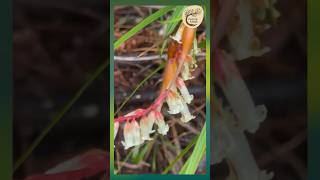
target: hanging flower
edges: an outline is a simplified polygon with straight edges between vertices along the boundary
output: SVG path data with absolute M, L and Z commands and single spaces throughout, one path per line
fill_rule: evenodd
M 181 120 L 181 121 L 185 123 L 190 121 L 191 120 L 195 118 L 195 116 L 191 115 L 191 114 L 187 105 L 184 101 L 183 103 L 183 108 L 181 110 L 181 115 L 182 113 Z
M 119 122 L 115 122 L 114 125 L 114 139 L 115 139 L 118 132 L 119 126 Z
M 189 66 L 190 66 L 191 63 L 189 62 L 184 62 L 182 71 L 181 72 L 181 76 L 183 80 L 189 80 L 194 78 L 194 76 L 192 76 L 192 74 Z
M 221 52 L 219 58 L 217 58 L 217 61 L 220 61 L 221 73 L 223 77 L 217 77 L 218 82 L 221 86 L 225 95 L 228 100 L 233 111 L 239 121 L 240 126 L 242 130 L 249 131 L 247 132 L 254 133 L 258 129 L 261 122 L 264 121 L 267 115 L 267 110 L 264 105 L 260 105 L 256 106 L 252 98 L 251 94 L 242 77 L 241 76 L 239 71 L 232 57 L 225 52 Z
M 152 138 L 150 138 L 150 134 L 154 132 L 154 130 L 152 130 L 154 122 L 154 118 L 150 118 L 145 116 L 143 116 L 140 121 L 140 125 L 141 137 L 142 140 L 152 140 Z
M 178 77 L 177 80 L 176 84 L 179 89 L 180 92 L 183 98 L 187 104 L 190 104 L 194 97 L 193 95 L 190 95 L 188 90 L 184 82 L 181 78 Z
M 158 133 L 163 134 L 161 135 L 166 135 L 169 129 L 169 128 L 168 124 L 165 123 L 163 115 L 158 111 L 153 111 L 149 113 L 150 118 L 153 118 L 158 127 Z
M 140 128 L 138 123 L 134 120 L 130 122 L 126 122 L 124 129 L 124 140 L 126 141 L 122 141 L 122 143 L 125 147 L 125 149 L 127 149 L 131 147 L 139 145 L 143 143 L 143 140 L 141 140 L 140 132 Z
M 182 100 L 183 102 L 183 100 L 176 90 L 174 91 L 170 90 L 168 93 L 168 95 L 166 101 L 168 105 L 169 109 L 168 113 L 171 114 L 176 114 L 180 113 L 181 110 L 183 106 Z
M 182 42 L 181 43 L 182 35 L 183 31 L 185 26 L 184 26 L 183 22 L 179 27 L 175 35 L 174 36 L 170 36 L 170 38 L 181 44 Z

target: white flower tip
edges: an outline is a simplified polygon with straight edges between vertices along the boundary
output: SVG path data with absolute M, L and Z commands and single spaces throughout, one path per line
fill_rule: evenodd
M 265 120 L 267 116 L 267 109 L 265 105 L 258 105 L 256 108 L 257 115 L 259 118 L 259 122 L 261 122 Z
M 125 150 L 130 149 L 128 148 L 132 147 L 132 145 L 128 145 L 123 141 L 121 142 L 124 147 Z
M 169 129 L 168 123 L 167 125 L 165 122 L 163 116 L 160 112 L 156 111 L 155 110 L 155 115 L 156 119 L 155 123 L 157 124 L 158 128 L 158 132 L 163 135 L 166 135 Z
M 126 122 L 124 129 L 124 142 L 121 143 L 125 146 L 125 149 L 127 149 L 133 146 L 136 146 L 142 144 L 144 142 L 141 138 L 140 128 L 139 124 L 135 121 L 130 121 L 132 122 Z
M 174 36 L 170 36 L 170 38 L 174 40 L 178 43 L 181 44 L 182 43 L 181 40 L 181 36 L 178 36 L 177 34 Z
M 176 81 L 177 87 L 178 87 L 181 94 L 183 98 L 186 102 L 188 104 L 190 104 L 194 97 L 195 96 L 191 95 L 190 94 L 183 80 L 184 79 L 178 78 L 177 79 L 177 83 Z
M 180 112 L 176 109 L 172 109 L 168 111 L 168 113 L 174 115 L 174 114 L 178 114 Z
M 168 105 L 169 109 L 168 113 L 171 114 L 176 114 L 180 113 L 183 105 L 182 104 L 182 99 L 180 95 L 176 92 L 172 91 L 170 91 L 166 100 L 166 101 Z
M 142 137 L 142 140 L 148 141 L 153 140 L 153 138 L 147 137 Z
M 166 124 L 160 128 L 159 126 L 158 131 L 158 132 L 163 135 L 166 135 L 169 130 L 169 128 L 168 124 Z
M 194 98 L 194 96 L 189 94 L 190 95 L 183 95 L 184 99 L 187 104 L 190 104 Z

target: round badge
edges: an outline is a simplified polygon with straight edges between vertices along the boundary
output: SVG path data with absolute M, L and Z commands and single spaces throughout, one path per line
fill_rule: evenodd
M 202 22 L 204 16 L 204 12 L 202 7 L 198 5 L 193 5 L 185 8 L 182 14 L 182 20 L 184 24 L 185 25 L 190 28 L 197 28 Z

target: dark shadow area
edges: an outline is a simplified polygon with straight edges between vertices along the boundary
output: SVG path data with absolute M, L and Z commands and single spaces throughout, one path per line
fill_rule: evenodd
M 63 107 L 75 94 L 88 78 L 101 64 L 109 59 L 109 1 L 93 1 L 53 0 L 49 1 L 33 0 L 28 1 L 14 0 L 13 61 L 14 91 L 14 162 L 18 159 L 32 142 Z M 108 67 L 88 88 L 61 120 L 48 134 L 31 155 L 22 165 L 14 175 L 17 180 L 34 174 L 41 174 L 60 163 L 92 149 L 99 149 L 109 152 L 109 69 Z
M 267 108 L 268 112 L 267 118 L 261 123 L 258 131 L 253 134 L 246 134 L 252 151 L 258 166 L 262 170 L 273 171 L 274 175 L 273 180 L 307 180 L 307 56 L 306 33 L 306 1 L 293 1 L 285 0 L 279 1 L 274 5 L 279 11 L 281 15 L 276 23 L 272 25 L 270 29 L 265 31 L 260 37 L 263 46 L 269 46 L 271 51 L 260 57 L 251 58 L 236 62 L 242 76 L 246 83 L 256 105 L 264 104 Z M 216 180 L 225 179 L 229 174 L 227 161 L 223 161 L 217 165 L 211 166 L 211 177 Z M 217 94 L 222 96 L 222 91 L 217 87 Z

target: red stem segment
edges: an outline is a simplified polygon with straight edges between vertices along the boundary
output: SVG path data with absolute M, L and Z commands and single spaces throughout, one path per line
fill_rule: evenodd
M 168 90 L 165 91 L 159 95 L 159 97 L 146 109 L 141 109 L 133 115 L 127 116 L 122 116 L 115 119 L 114 118 L 114 122 L 118 122 L 120 123 L 126 121 L 135 120 L 147 115 L 150 112 L 156 110 L 158 106 L 162 105 L 163 102 L 166 98 L 168 94 Z

